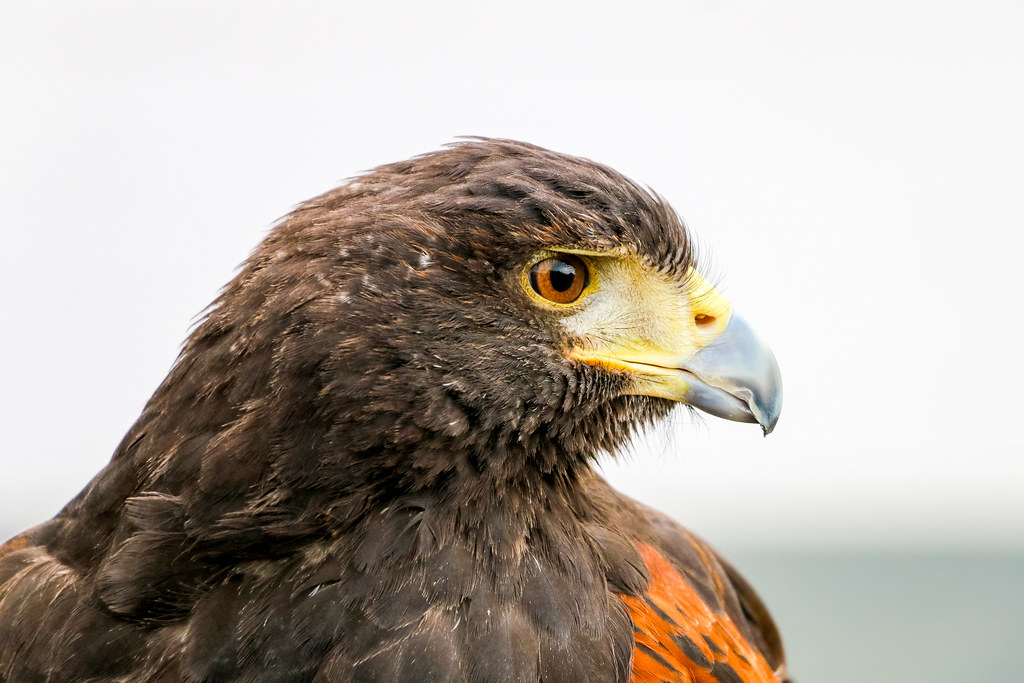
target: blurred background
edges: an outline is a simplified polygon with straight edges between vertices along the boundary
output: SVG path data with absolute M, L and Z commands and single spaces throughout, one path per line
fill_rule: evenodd
M 0 6 L 0 539 L 51 516 L 100 469 L 168 369 L 195 318 L 274 222 L 299 202 L 367 168 L 435 149 L 463 134 L 517 138 L 606 163 L 666 196 L 688 221 L 726 294 L 773 346 L 783 371 L 787 401 L 776 433 L 684 413 L 637 441 L 630 453 L 602 465 L 615 486 L 672 514 L 730 557 L 760 590 L 781 624 L 796 681 L 1024 681 L 1024 458 L 1021 423 L 1024 220 L 1024 5 L 1018 2 L 743 0 L 648 2 L 393 3 L 273 2 L 36 2 Z

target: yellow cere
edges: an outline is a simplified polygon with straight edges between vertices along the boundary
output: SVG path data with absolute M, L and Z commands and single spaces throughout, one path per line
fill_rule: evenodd
M 576 342 L 567 355 L 580 361 L 644 375 L 660 384 L 672 377 L 672 383 L 687 380 L 678 373 L 683 363 L 722 334 L 729 322 L 732 306 L 700 274 L 692 270 L 681 280 L 658 272 L 632 255 L 608 254 L 588 254 L 585 262 L 591 270 L 591 285 L 574 306 L 577 310 L 561 320 L 568 336 Z M 642 393 L 662 393 L 648 386 Z M 679 388 L 667 390 L 673 394 Z

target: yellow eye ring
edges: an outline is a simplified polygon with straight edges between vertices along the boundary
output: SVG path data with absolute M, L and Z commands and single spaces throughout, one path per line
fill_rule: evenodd
M 589 270 L 582 259 L 572 254 L 560 254 L 543 260 L 532 266 L 529 272 L 529 282 L 532 289 L 541 297 L 556 304 L 569 304 L 577 300 L 588 285 L 590 280 Z

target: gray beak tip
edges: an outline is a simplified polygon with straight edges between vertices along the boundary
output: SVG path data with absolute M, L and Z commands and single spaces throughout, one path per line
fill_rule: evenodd
M 686 369 L 719 392 L 706 388 L 693 391 L 689 403 L 712 414 L 729 419 L 759 423 L 765 437 L 774 430 L 782 411 L 782 381 L 778 365 L 773 353 L 757 336 L 745 320 L 734 313 L 726 329 L 718 339 L 687 362 Z M 740 404 L 740 409 L 736 408 L 734 402 Z

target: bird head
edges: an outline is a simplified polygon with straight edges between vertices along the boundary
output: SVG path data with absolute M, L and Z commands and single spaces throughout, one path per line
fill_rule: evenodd
M 213 415 L 201 420 L 218 434 L 201 442 L 202 479 L 219 488 L 239 477 L 250 482 L 271 472 L 296 483 L 381 480 L 389 469 L 421 484 L 460 466 L 454 453 L 472 452 L 473 468 L 531 464 L 549 471 L 619 448 L 637 428 L 684 404 L 727 419 L 759 423 L 766 433 L 774 427 L 781 408 L 781 377 L 772 353 L 697 268 L 692 242 L 681 220 L 662 199 L 605 166 L 517 142 L 473 139 L 408 161 L 380 167 L 298 207 L 269 233 L 200 324 L 150 407 L 157 421 L 184 402 Z M 246 477 L 250 462 L 265 463 Z M 167 426 L 182 432 L 180 416 Z

